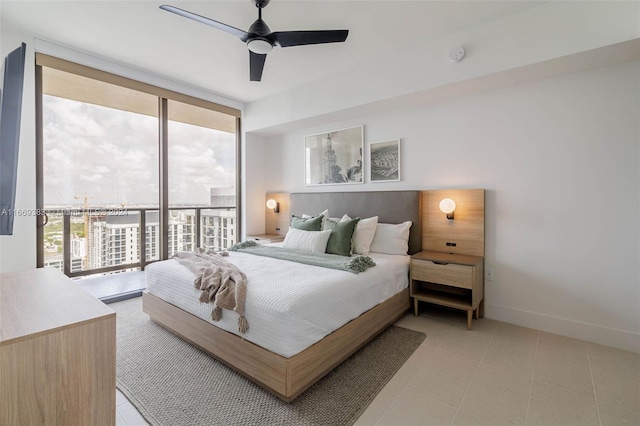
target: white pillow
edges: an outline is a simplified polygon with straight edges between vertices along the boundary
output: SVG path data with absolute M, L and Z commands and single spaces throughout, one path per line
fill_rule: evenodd
M 306 231 L 293 228 L 289 228 L 284 240 L 282 247 L 307 251 L 323 253 L 325 252 L 328 241 L 331 234 L 331 230 L 321 231 Z
M 329 213 L 328 209 L 326 209 L 317 216 L 322 215 L 323 217 L 320 230 L 321 228 L 323 230 L 326 219 L 329 218 Z M 302 214 L 302 218 L 306 219 L 314 217 L 316 217 L 308 214 Z
M 357 254 L 368 255 L 370 251 L 370 247 L 375 235 L 378 222 L 378 215 L 370 218 L 362 219 L 358 222 L 354 231 L 352 242 L 352 253 Z M 342 217 L 341 221 L 350 220 L 352 219 L 346 214 Z
M 376 232 L 370 247 L 370 251 L 379 253 L 397 255 L 406 255 L 408 251 L 408 243 L 410 228 L 412 224 L 411 220 L 397 225 L 391 224 L 378 223 L 377 226 Z

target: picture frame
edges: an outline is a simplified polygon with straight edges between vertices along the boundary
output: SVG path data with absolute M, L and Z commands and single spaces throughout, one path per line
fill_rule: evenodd
M 369 181 L 373 183 L 380 182 L 389 182 L 400 181 L 401 176 L 400 153 L 400 139 L 391 140 L 371 143 L 369 147 Z
M 308 186 L 346 184 L 364 184 L 364 146 L 363 125 L 349 128 L 324 132 L 305 137 L 305 184 Z

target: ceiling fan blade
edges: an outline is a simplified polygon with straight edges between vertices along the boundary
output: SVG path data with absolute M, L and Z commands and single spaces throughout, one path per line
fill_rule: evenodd
M 261 81 L 261 78 L 267 54 L 257 54 L 253 52 L 249 51 L 250 57 L 250 81 Z
M 166 11 L 171 12 L 176 14 L 196 21 L 213 27 L 219 29 L 235 36 L 239 38 L 245 43 L 248 37 L 248 33 L 244 31 L 234 27 L 211 19 L 173 6 L 167 5 L 163 5 L 159 7 Z
M 321 30 L 319 31 L 293 31 L 273 32 L 267 36 L 270 40 L 281 47 L 288 47 L 292 46 L 316 44 L 341 42 L 345 41 L 348 35 L 349 30 Z

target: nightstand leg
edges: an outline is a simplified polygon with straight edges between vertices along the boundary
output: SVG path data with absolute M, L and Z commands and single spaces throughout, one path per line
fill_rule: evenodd
M 478 309 L 479 312 L 478 313 L 479 317 L 482 318 L 484 317 L 484 300 L 483 298 L 480 302 Z
M 467 314 L 468 330 L 471 330 L 471 326 L 473 313 L 473 310 L 469 310 L 468 309 Z
M 418 299 L 414 297 L 414 316 L 418 316 L 418 303 L 419 303 Z
M 475 319 L 479 319 L 479 309 L 480 311 L 479 307 L 474 311 L 475 313 Z

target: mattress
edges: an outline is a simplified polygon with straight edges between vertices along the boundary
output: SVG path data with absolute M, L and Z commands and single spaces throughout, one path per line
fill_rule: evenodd
M 247 275 L 247 294 L 245 302 L 245 315 L 250 327 L 244 338 L 264 348 L 288 358 L 300 352 L 373 307 L 404 290 L 408 285 L 409 256 L 369 253 L 377 265 L 358 274 L 308 265 L 238 252 L 231 252 L 227 259 Z M 223 309 L 221 321 L 213 322 L 210 318 L 212 305 L 199 302 L 200 291 L 193 287 L 194 274 L 175 260 L 171 259 L 151 264 L 145 268 L 148 292 L 198 317 L 234 334 L 238 334 L 237 313 Z

